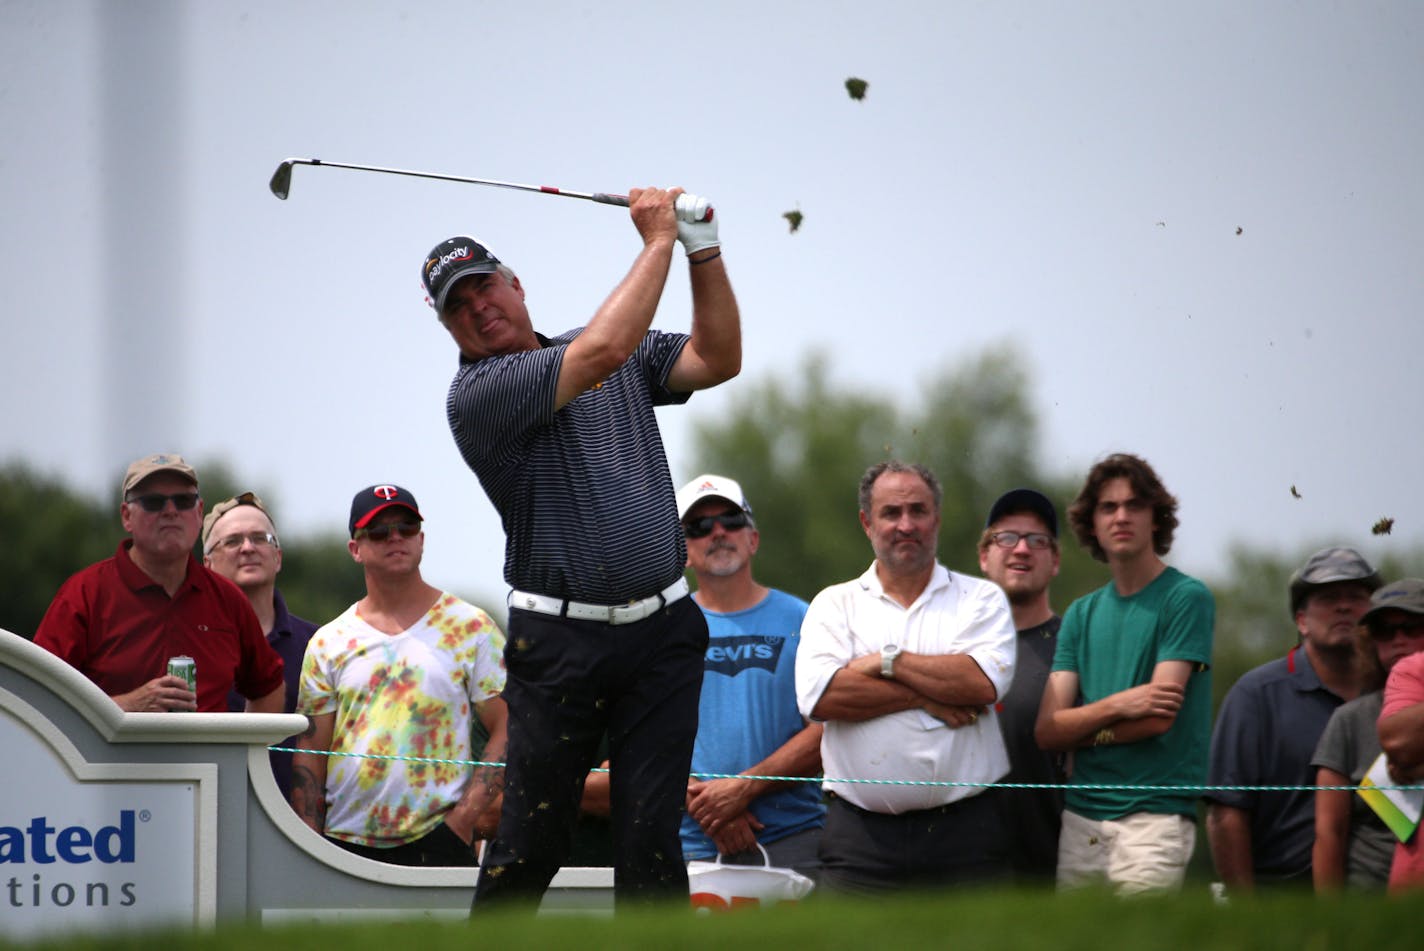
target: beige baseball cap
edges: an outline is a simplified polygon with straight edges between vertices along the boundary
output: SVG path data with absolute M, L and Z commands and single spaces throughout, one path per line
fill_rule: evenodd
M 232 510 L 241 506 L 251 506 L 262 512 L 272 522 L 271 516 L 265 507 L 262 501 L 255 493 L 247 491 L 219 503 L 205 516 L 201 536 L 201 546 L 206 553 L 208 549 L 208 541 L 213 528 L 217 521 Z
M 178 454 L 153 454 L 135 461 L 129 465 L 122 485 L 121 499 L 125 498 L 142 481 L 159 472 L 172 472 L 191 482 L 196 487 L 199 480 L 194 469 Z

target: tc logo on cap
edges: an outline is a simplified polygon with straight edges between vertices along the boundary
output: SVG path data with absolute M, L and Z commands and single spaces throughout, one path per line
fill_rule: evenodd
M 397 487 L 390 485 L 381 485 L 374 487 L 373 492 L 377 497 L 388 501 L 394 498 L 398 495 L 399 491 Z

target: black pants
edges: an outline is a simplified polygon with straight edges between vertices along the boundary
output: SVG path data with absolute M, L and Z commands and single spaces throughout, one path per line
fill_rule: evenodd
M 893 815 L 867 811 L 834 796 L 830 800 L 820 846 L 822 863 L 819 882 L 825 890 L 864 894 L 875 894 L 898 889 L 941 887 L 945 885 L 990 885 L 1003 883 L 1009 876 L 1006 839 L 995 800 L 998 791 L 990 789 L 945 806 Z
M 442 821 L 438 826 L 421 838 L 396 847 L 382 848 L 366 846 L 328 837 L 329 841 L 354 854 L 374 860 L 402 866 L 473 867 L 476 863 L 471 846 L 466 844 Z
M 567 857 L 583 784 L 606 730 L 609 746 L 616 907 L 658 899 L 687 900 L 688 887 L 679 834 L 698 716 L 698 706 L 708 634 L 704 615 L 689 596 L 640 621 L 625 626 L 572 620 L 512 608 L 505 655 L 509 742 L 503 807 L 497 834 L 486 850 L 473 908 L 474 913 L 515 904 L 535 905 Z

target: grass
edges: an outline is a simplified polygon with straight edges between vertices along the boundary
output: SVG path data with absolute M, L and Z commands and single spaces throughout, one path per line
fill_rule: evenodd
M 1206 895 L 1122 900 L 1100 893 L 1055 894 L 1048 891 L 946 892 L 868 901 L 819 895 L 799 905 L 699 916 L 680 908 L 655 909 L 609 918 L 574 916 L 536 918 L 513 914 L 490 915 L 473 924 L 423 921 L 263 927 L 245 923 L 220 925 L 215 932 L 171 931 L 131 935 L 71 937 L 16 945 L 0 941 L 0 947 L 41 951 L 304 951 L 319 946 L 351 951 L 467 951 L 473 945 L 517 949 L 559 948 L 678 949 L 814 948 L 865 951 L 869 949 L 944 948 L 956 951 L 1011 951 L 1041 948 L 1057 951 L 1146 951 L 1181 948 L 1301 951 L 1416 949 L 1424 943 L 1424 892 L 1396 900 L 1374 895 L 1319 899 L 1307 893 L 1275 894 L 1218 907 Z

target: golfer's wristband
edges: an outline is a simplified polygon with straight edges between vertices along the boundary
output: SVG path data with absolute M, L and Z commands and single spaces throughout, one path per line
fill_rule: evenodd
M 720 248 L 706 258 L 695 260 L 689 259 L 689 266 L 696 266 L 708 263 L 720 257 L 721 253 Z

